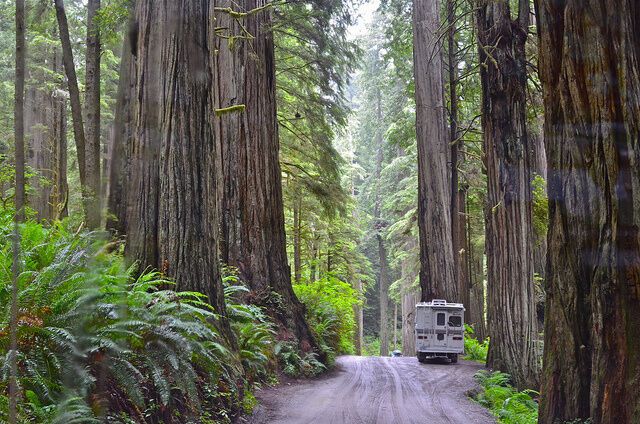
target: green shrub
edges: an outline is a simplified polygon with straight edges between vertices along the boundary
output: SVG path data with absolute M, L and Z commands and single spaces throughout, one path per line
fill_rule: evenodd
M 475 337 L 473 328 L 465 323 L 464 347 L 465 345 L 465 359 L 472 360 L 484 363 L 486 362 L 488 352 L 489 344 L 489 337 L 482 342 L 478 341 Z
M 301 356 L 296 344 L 289 342 L 279 342 L 274 350 L 283 373 L 291 377 L 296 377 L 300 376 L 309 377 L 314 377 L 326 370 L 326 366 L 318 360 L 318 355 L 314 352 L 309 352 Z
M 157 272 L 149 271 L 138 277 L 124 265 L 124 260 L 100 234 L 70 230 L 65 223 L 57 223 L 48 228 L 34 222 L 21 224 L 22 270 L 19 279 L 18 367 L 21 395 L 19 408 L 20 422 L 101 422 L 108 419 L 123 422 L 229 422 L 232 408 L 239 406 L 242 392 L 250 390 L 253 384 L 268 375 L 268 363 L 275 360 L 272 326 L 259 308 L 234 302 L 232 294 L 245 289 L 235 286 L 225 288 L 231 324 L 240 349 L 232 352 L 224 344 L 214 324 L 218 317 L 199 292 L 175 292 L 169 288 L 174 284 Z M 9 348 L 8 333 L 11 275 L 11 214 L 5 211 L 0 213 L 0 342 L 0 355 L 5 358 Z M 8 361 L 3 360 L 0 369 L 0 393 L 7 393 Z M 7 420 L 7 397 L 0 394 L 0 423 Z
M 294 290 L 297 296 L 306 307 L 308 322 L 322 349 L 329 359 L 329 363 L 338 354 L 349 354 L 354 352 L 354 341 L 355 321 L 353 311 L 353 307 L 361 302 L 356 291 L 347 283 L 332 276 L 328 276 L 320 280 L 310 283 L 294 284 Z
M 497 417 L 499 422 L 505 424 L 536 424 L 538 419 L 538 404 L 534 398 L 539 394 L 532 390 L 527 390 L 519 392 L 510 384 L 511 378 L 509 374 L 498 372 L 490 372 L 483 370 L 475 374 L 475 378 L 483 389 L 475 398 L 476 401 L 487 408 Z

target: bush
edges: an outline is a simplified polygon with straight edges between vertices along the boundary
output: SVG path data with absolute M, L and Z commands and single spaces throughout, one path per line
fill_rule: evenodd
M 527 390 L 519 392 L 510 385 L 511 375 L 500 372 L 490 372 L 483 370 L 475 374 L 475 378 L 483 389 L 476 397 L 475 400 L 482 405 L 489 409 L 498 419 L 500 423 L 507 424 L 536 424 L 538 419 L 538 404 L 532 396 L 538 396 L 538 393 L 532 390 Z
M 347 283 L 332 276 L 328 276 L 320 280 L 310 283 L 294 284 L 295 293 L 302 303 L 306 306 L 307 320 L 323 351 L 331 361 L 337 354 L 350 354 L 355 351 L 354 342 L 355 321 L 353 307 L 361 302 L 356 291 Z
M 473 328 L 465 323 L 464 347 L 465 345 L 465 359 L 470 360 L 486 363 L 489 345 L 489 337 L 482 342 L 481 342 L 475 338 Z
M 233 303 L 233 293 L 244 289 L 232 286 L 226 287 L 231 325 L 238 339 L 239 352 L 230 351 L 224 344 L 214 324 L 218 317 L 199 292 L 175 292 L 169 288 L 174 284 L 157 272 L 149 271 L 138 277 L 125 266 L 121 254 L 109 252 L 118 245 L 108 243 L 100 234 L 72 231 L 62 222 L 47 228 L 33 221 L 21 225 L 22 269 L 19 279 L 18 367 L 21 396 L 19 410 L 21 422 L 215 422 L 229 422 L 232 410 L 239 405 L 242 393 L 268 374 L 268 363 L 274 360 L 272 327 L 259 308 Z M 0 213 L 0 323 L 0 355 L 5 358 L 9 348 L 8 334 L 11 276 L 11 213 Z M 0 372 L 0 393 L 7 393 L 8 361 L 4 360 Z M 0 422 L 7 420 L 7 397 L 0 395 Z

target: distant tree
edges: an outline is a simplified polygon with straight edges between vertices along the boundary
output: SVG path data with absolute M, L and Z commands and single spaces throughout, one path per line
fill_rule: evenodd
M 631 423 L 640 421 L 640 370 L 638 358 L 640 351 L 640 212 L 638 200 L 640 193 L 640 89 L 640 9 L 637 1 L 627 0 L 539 0 L 537 4 L 540 69 L 544 100 L 544 131 L 548 163 L 549 221 L 546 285 L 545 346 L 540 423 L 590 421 L 600 424 Z

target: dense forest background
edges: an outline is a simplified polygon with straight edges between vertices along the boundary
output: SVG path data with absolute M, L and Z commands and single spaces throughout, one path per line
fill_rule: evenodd
M 440 298 L 465 304 L 467 354 L 497 371 L 501 395 L 482 399 L 505 422 L 635 422 L 640 420 L 638 354 L 640 350 L 638 165 L 640 8 L 631 0 L 441 0 L 380 0 L 357 26 L 361 2 L 354 0 L 265 1 L 187 0 L 0 0 L 0 188 L 2 241 L 0 347 L 4 360 L 0 376 L 0 419 L 15 422 L 70 422 L 82 418 L 120 422 L 226 422 L 254 407 L 253 389 L 283 373 L 293 376 L 319 375 L 340 354 L 388 356 L 392 350 L 415 356 L 414 313 L 416 302 Z M 521 407 L 522 421 L 507 421 L 507 411 Z

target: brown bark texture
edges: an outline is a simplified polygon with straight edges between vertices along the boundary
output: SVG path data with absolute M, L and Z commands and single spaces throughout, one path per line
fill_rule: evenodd
M 540 0 L 537 5 L 540 46 L 540 66 L 545 108 L 545 136 L 548 164 L 549 219 L 546 289 L 547 293 L 544 366 L 540 423 L 551 423 L 590 418 L 594 424 L 640 423 L 640 267 L 639 227 L 640 223 L 640 20 L 640 4 L 634 0 Z
M 101 158 L 100 131 L 100 66 L 101 46 L 99 30 L 96 20 L 100 7 L 100 0 L 88 0 L 87 7 L 86 67 L 85 72 L 85 111 L 86 133 L 85 156 L 86 180 L 86 193 L 89 200 L 86 220 L 89 228 L 96 228 L 100 226 L 101 208 L 101 172 L 100 168 Z
M 293 292 L 290 267 L 287 260 L 276 107 L 275 67 L 271 17 L 271 11 L 267 8 L 254 13 L 256 9 L 264 7 L 268 2 L 264 0 L 223 1 L 218 1 L 217 6 L 243 12 L 250 12 L 248 16 L 238 19 L 223 10 L 216 13 L 216 26 L 227 29 L 216 38 L 217 47 L 215 75 L 215 100 L 218 110 L 237 105 L 244 105 L 244 111 L 220 114 L 216 121 L 215 129 L 221 164 L 218 175 L 222 182 L 219 188 L 222 201 L 221 217 L 221 256 L 224 264 L 237 268 L 241 280 L 249 284 L 252 292 L 250 300 L 267 307 L 283 327 L 281 336 L 285 338 L 296 337 L 303 351 L 315 348 L 316 344 L 304 316 L 304 307 Z
M 414 67 L 416 111 L 416 132 L 418 148 L 418 216 L 421 261 L 420 282 L 422 293 L 422 300 L 430 300 L 434 298 L 442 298 L 451 302 L 460 301 L 455 275 L 452 238 L 451 211 L 450 141 L 445 124 L 445 110 L 442 71 L 442 52 L 440 40 L 439 1 L 413 1 Z
M 479 3 L 477 14 L 478 36 L 481 66 L 483 143 L 487 176 L 487 201 L 485 209 L 485 223 L 488 291 L 487 295 L 488 329 L 491 340 L 487 362 L 489 367 L 510 373 L 518 388 L 536 388 L 538 383 L 537 330 L 535 303 L 533 256 L 534 241 L 532 224 L 530 171 L 525 109 L 526 91 L 526 60 L 524 50 L 528 30 L 529 0 L 520 0 L 517 20 L 512 20 L 508 0 L 492 1 L 484 0 Z
M 138 37 L 137 33 L 139 26 L 135 19 L 131 19 L 129 23 L 129 29 L 125 35 L 122 50 L 119 74 L 120 76 L 115 108 L 115 118 L 110 136 L 109 145 L 107 179 L 107 203 L 106 228 L 114 233 L 125 234 L 127 225 L 127 193 L 133 142 L 132 144 L 133 121 L 132 106 L 135 98 L 131 98 L 135 92 L 136 76 L 136 62 L 134 54 L 137 54 L 137 44 Z
M 136 61 L 131 110 L 133 118 L 128 174 L 125 180 L 127 197 L 126 226 L 127 241 L 125 253 L 130 260 L 139 261 L 141 268 L 154 267 L 177 281 L 177 290 L 191 290 L 203 293 L 218 313 L 224 315 L 225 307 L 218 260 L 218 241 L 217 150 L 214 128 L 213 84 L 215 80 L 214 50 L 211 41 L 214 35 L 213 2 L 209 0 L 183 0 L 160 2 L 153 0 L 139 0 L 136 5 L 135 20 L 138 29 L 132 33 L 136 40 L 131 43 Z M 227 322 L 222 319 L 220 326 L 224 334 L 231 338 Z

